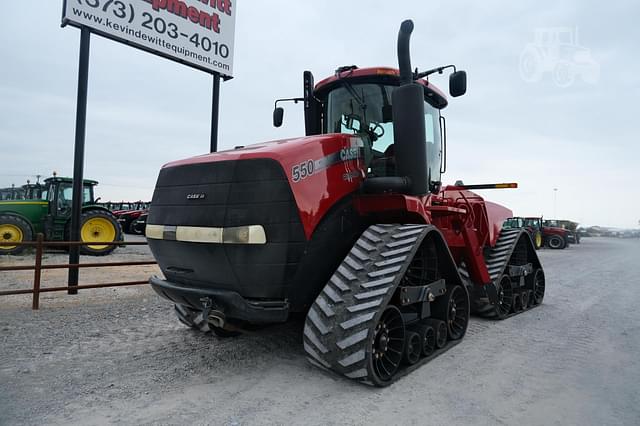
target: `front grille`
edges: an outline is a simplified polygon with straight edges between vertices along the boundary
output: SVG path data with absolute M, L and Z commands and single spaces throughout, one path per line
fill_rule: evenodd
M 272 298 L 283 297 L 286 288 L 293 278 L 305 248 L 306 240 L 296 204 L 288 181 L 280 164 L 272 159 L 252 159 L 183 165 L 161 169 L 151 204 L 148 220 L 149 224 L 213 227 L 231 227 L 249 225 L 262 225 L 265 229 L 267 245 L 226 245 L 199 243 L 189 243 L 161 240 L 149 240 L 150 246 L 167 279 L 183 284 L 230 289 L 237 291 L 245 297 Z

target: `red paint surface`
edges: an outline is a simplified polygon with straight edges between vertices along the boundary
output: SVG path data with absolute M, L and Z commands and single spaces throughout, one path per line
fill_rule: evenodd
M 324 79 L 317 83 L 315 87 L 315 91 L 321 91 L 326 86 L 342 78 L 353 78 L 373 76 L 385 76 L 383 75 L 398 77 L 398 80 L 400 74 L 398 69 L 386 67 L 372 67 L 368 68 L 361 68 L 353 70 L 344 71 L 338 75 L 334 75 Z M 423 85 L 446 100 L 446 95 L 435 86 L 424 79 L 420 79 L 415 81 Z
M 331 207 L 338 201 L 359 188 L 364 176 L 363 171 L 364 165 L 362 159 L 356 159 L 339 162 L 300 181 L 294 182 L 292 174 L 293 166 L 309 160 L 317 160 L 330 155 L 352 147 L 359 139 L 353 136 L 344 134 L 328 134 L 324 135 L 274 141 L 248 146 L 244 148 L 218 152 L 169 163 L 162 167 L 172 167 L 181 165 L 249 159 L 268 158 L 278 161 L 282 166 L 288 179 L 299 210 L 300 217 L 307 238 L 310 238 L 317 225 Z M 349 180 L 344 180 L 344 174 L 353 173 L 359 175 Z

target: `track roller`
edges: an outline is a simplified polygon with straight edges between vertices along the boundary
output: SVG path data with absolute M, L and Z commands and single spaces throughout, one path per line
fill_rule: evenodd
M 422 347 L 422 355 L 425 357 L 431 356 L 434 352 L 436 348 L 436 334 L 435 330 L 432 325 L 424 324 L 420 324 L 417 326 L 415 326 L 413 330 L 418 333 L 421 341 Z
M 428 319 L 424 322 L 429 325 L 434 329 L 435 333 L 435 345 L 438 349 L 442 348 L 446 345 L 447 339 L 447 327 L 445 322 L 440 320 L 434 319 Z
M 521 302 L 520 302 L 523 309 L 527 309 L 529 306 L 529 290 L 523 289 L 521 292 L 520 298 Z
M 410 330 L 406 335 L 405 341 L 405 345 L 403 357 L 403 361 L 408 365 L 412 365 L 418 362 L 422 353 L 422 349 L 423 345 L 419 334 Z
M 522 311 L 523 309 L 521 293 L 515 293 L 513 299 L 513 312 L 517 313 Z
M 447 293 L 434 304 L 432 313 L 433 317 L 440 319 L 444 321 L 447 329 L 447 335 L 450 340 L 457 340 L 462 338 L 466 332 L 468 324 L 470 312 L 470 305 L 469 296 L 465 288 L 460 285 L 447 286 Z

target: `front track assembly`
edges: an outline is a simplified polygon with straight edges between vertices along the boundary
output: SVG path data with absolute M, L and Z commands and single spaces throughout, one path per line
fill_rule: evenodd
M 304 327 L 304 348 L 313 364 L 370 385 L 385 386 L 454 346 L 465 334 L 469 318 L 470 307 L 469 296 L 456 269 L 450 254 L 439 231 L 431 225 L 372 225 L 363 233 L 310 308 Z

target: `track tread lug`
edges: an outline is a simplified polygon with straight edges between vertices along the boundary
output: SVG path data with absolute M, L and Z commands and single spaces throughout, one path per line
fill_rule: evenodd
M 322 344 L 309 325 L 305 325 L 303 334 L 322 354 L 327 353 L 329 350 Z
M 352 313 L 353 313 L 365 310 L 370 308 L 379 306 L 382 302 L 383 300 L 382 298 L 371 301 L 359 304 L 348 307 L 347 310 Z
M 344 261 L 348 266 L 357 271 L 364 269 L 363 265 L 356 260 L 350 257 L 352 256 L 348 255 L 347 256 L 344 260 Z
M 413 246 L 409 246 L 405 247 L 380 253 L 381 256 L 385 258 L 402 254 L 412 251 Z
M 341 296 L 330 286 L 325 286 L 325 287 L 322 292 L 325 295 L 335 303 L 339 303 L 343 302 L 343 300 Z
M 368 329 L 365 329 L 352 334 L 344 339 L 338 341 L 336 345 L 341 349 L 344 350 L 354 345 L 355 344 L 360 342 L 368 337 Z
M 357 277 L 343 265 L 340 265 L 337 270 L 345 279 L 349 281 L 353 281 L 357 279 Z
M 373 263 L 377 267 L 381 267 L 404 262 L 407 258 L 407 256 L 402 256 L 394 258 L 393 258 Z
M 340 326 L 342 329 L 347 330 L 354 327 L 364 323 L 374 318 L 375 312 L 367 313 L 352 318 L 348 320 L 341 323 Z
M 390 274 L 394 274 L 401 270 L 403 266 L 404 265 L 399 265 L 391 267 L 367 273 L 367 277 L 374 278 Z
M 360 350 L 344 358 L 339 361 L 339 364 L 344 367 L 348 367 L 354 364 L 363 360 L 364 360 L 365 356 L 365 352 L 364 350 Z
M 355 299 L 360 300 L 376 297 L 383 295 L 385 295 L 388 291 L 390 287 L 386 287 L 384 288 L 370 291 L 362 293 L 356 294 L 354 296 Z
M 322 297 L 317 297 L 316 302 L 317 306 L 322 310 L 326 317 L 330 318 L 334 316 L 335 314 L 334 310 L 331 307 L 326 300 Z
M 360 286 L 366 289 L 372 288 L 392 283 L 395 279 L 395 277 L 391 276 L 393 277 L 386 277 L 378 280 L 363 282 L 365 283 L 360 284 Z
M 307 316 L 319 332 L 323 335 L 325 335 L 330 331 L 328 327 L 322 320 L 319 315 L 314 309 L 312 306 L 309 311 Z
M 334 274 L 331 278 L 330 281 L 333 285 L 337 287 L 342 293 L 344 293 L 350 290 L 350 287 L 345 284 L 341 279 Z

